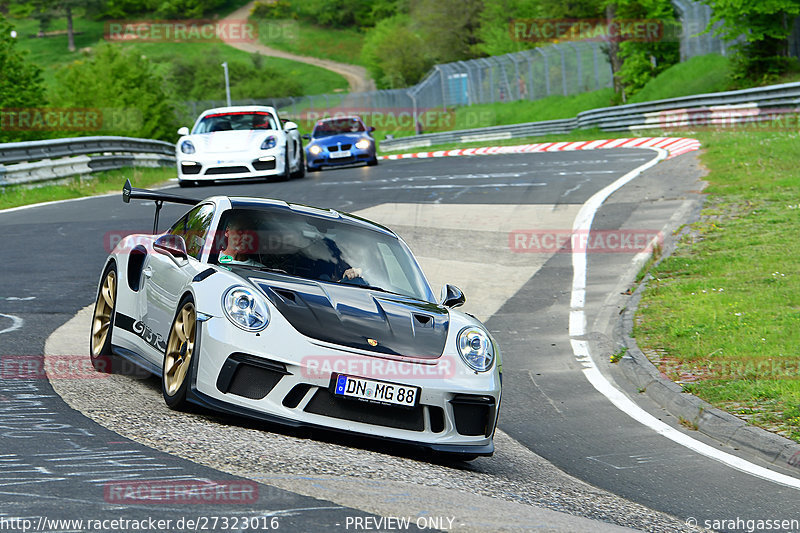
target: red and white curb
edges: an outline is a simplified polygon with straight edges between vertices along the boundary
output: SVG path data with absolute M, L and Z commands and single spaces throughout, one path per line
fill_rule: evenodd
M 659 148 L 667 151 L 669 158 L 700 149 L 700 142 L 694 138 L 671 137 L 636 137 L 605 140 L 538 143 L 509 146 L 497 146 L 399 154 L 379 156 L 380 160 L 392 160 L 422 158 L 432 158 L 462 156 L 508 154 L 604 149 L 619 148 Z

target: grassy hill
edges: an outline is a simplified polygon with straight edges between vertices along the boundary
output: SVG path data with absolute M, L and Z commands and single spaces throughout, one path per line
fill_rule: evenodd
M 355 64 L 363 64 L 361 57 L 361 50 L 363 46 L 364 34 L 352 28 L 340 29 L 322 27 L 300 20 L 278 20 L 258 21 L 258 34 L 260 42 L 270 47 L 301 55 L 327 59 L 344 63 Z
M 104 40 L 105 22 L 75 18 L 75 36 L 76 52 L 68 52 L 67 47 L 67 36 L 63 32 L 66 28 L 66 21 L 54 20 L 50 29 L 56 35 L 40 38 L 35 37 L 39 24 L 33 19 L 9 19 L 19 34 L 18 41 L 19 47 L 30 51 L 30 59 L 44 69 L 43 76 L 48 87 L 52 87 L 56 80 L 55 75 L 57 69 L 84 57 L 87 52 Z M 249 54 L 220 43 L 208 42 L 159 42 L 155 43 L 119 43 L 115 46 L 130 47 L 140 50 L 142 54 L 159 63 L 169 63 L 174 57 L 191 58 L 198 58 L 208 54 L 210 50 L 217 49 L 221 55 L 223 61 L 250 61 Z M 288 74 L 299 84 L 303 94 L 317 94 L 346 89 L 348 85 L 344 77 L 322 68 L 283 59 L 263 57 L 264 65 Z M 252 94 L 251 98 L 267 98 L 275 96 L 270 94 Z M 216 98 L 216 95 L 209 95 L 208 99 Z M 222 68 L 219 75 L 222 80 Z

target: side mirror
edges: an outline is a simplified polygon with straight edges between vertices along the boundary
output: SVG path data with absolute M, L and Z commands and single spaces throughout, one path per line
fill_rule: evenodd
M 175 260 L 181 259 L 185 260 L 188 258 L 188 254 L 185 242 L 182 236 L 166 234 L 158 238 L 153 245 L 154 250 L 169 256 Z
M 294 122 L 290 121 L 288 121 L 284 123 L 284 129 L 287 131 L 293 130 L 297 130 L 298 129 L 298 125 Z
M 179 136 L 184 136 L 189 135 L 190 131 L 189 131 L 188 127 L 180 127 L 177 132 Z
M 449 284 L 445 284 L 442 289 L 441 294 L 441 304 L 446 307 L 453 308 L 459 307 L 466 302 L 466 298 L 462 291 L 458 287 Z
M 301 137 L 302 139 L 310 141 L 311 139 L 311 135 L 309 134 L 303 134 Z
M 373 126 L 369 126 L 371 127 L 368 127 L 367 131 L 370 133 L 374 132 L 375 130 L 376 132 L 376 128 Z

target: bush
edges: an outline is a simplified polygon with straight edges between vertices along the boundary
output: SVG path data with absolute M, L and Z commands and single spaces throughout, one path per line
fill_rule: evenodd
M 16 49 L 16 40 L 9 35 L 12 29 L 4 17 L 0 14 L 0 114 L 4 110 L 38 107 L 45 106 L 45 93 L 41 78 L 41 71 L 38 66 L 28 61 L 27 54 Z M 0 115 L 0 142 L 10 142 L 28 140 L 42 137 L 35 132 L 14 131 L 4 124 Z
M 183 100 L 225 100 L 225 87 L 223 70 L 220 65 L 226 61 L 218 47 L 214 47 L 200 59 L 178 57 L 172 58 L 169 64 L 170 69 L 169 80 L 174 89 L 175 94 L 180 94 Z M 251 57 L 251 62 L 227 59 L 230 81 L 232 99 L 249 99 L 274 98 L 303 95 L 303 90 L 299 83 L 291 75 L 266 66 L 261 55 L 254 53 Z
M 56 75 L 59 83 L 54 93 L 54 103 L 60 107 L 100 109 L 104 119 L 101 131 L 92 133 L 107 135 L 123 135 L 173 141 L 178 124 L 174 105 L 169 96 L 165 80 L 155 72 L 154 64 L 133 50 L 107 44 L 97 46 L 93 55 L 62 68 Z
M 210 14 L 225 2 L 221 0 L 106 0 L 103 9 L 103 13 L 106 17 L 115 18 L 123 18 L 138 15 L 147 15 L 170 19 L 184 19 L 199 18 Z
M 275 0 L 273 1 L 256 1 L 250 13 L 250 16 L 258 19 L 277 20 L 287 19 L 297 17 L 293 11 L 291 2 L 287 0 Z

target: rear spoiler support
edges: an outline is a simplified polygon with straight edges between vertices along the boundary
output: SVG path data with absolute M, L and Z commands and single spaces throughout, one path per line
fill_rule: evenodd
M 202 200 L 193 199 L 171 194 L 164 193 L 143 189 L 133 188 L 129 180 L 126 180 L 123 190 L 122 198 L 124 203 L 130 203 L 130 199 L 136 199 L 151 200 L 155 202 L 156 209 L 154 219 L 153 234 L 157 234 L 160 211 L 164 202 L 183 204 L 193 206 L 199 204 Z

